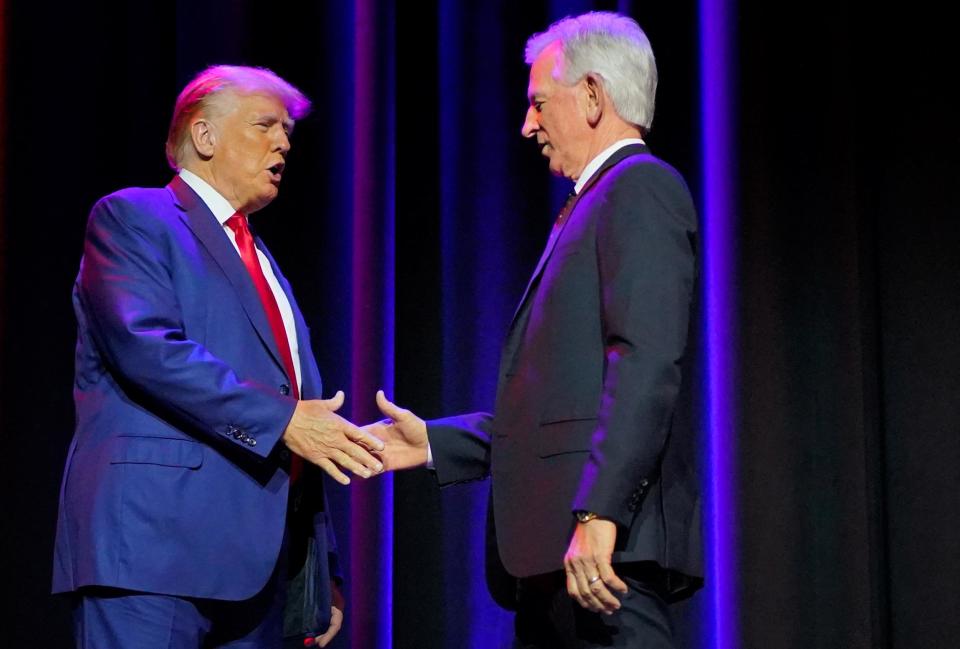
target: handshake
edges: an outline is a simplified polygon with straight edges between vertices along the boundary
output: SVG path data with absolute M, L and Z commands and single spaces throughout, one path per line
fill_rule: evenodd
M 318 466 L 340 483 L 346 485 L 351 482 L 344 470 L 365 478 L 387 471 L 410 468 L 426 465 L 428 442 L 425 422 L 410 411 L 400 408 L 388 400 L 381 389 L 376 395 L 376 403 L 386 419 L 361 427 L 357 426 L 335 413 L 344 403 L 344 392 L 338 391 L 332 399 L 299 401 L 282 438 L 288 448 L 306 461 Z

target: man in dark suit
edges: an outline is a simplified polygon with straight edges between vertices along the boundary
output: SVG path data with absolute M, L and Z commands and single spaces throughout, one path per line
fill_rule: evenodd
M 510 326 L 501 359 L 494 415 L 479 413 L 426 422 L 376 395 L 387 420 L 369 428 L 387 443 L 383 456 L 388 470 L 431 464 L 441 485 L 492 476 L 492 505 L 498 558 L 514 581 L 506 591 L 492 583 L 497 600 L 517 609 L 515 647 L 673 647 L 668 603 L 691 595 L 702 583 L 698 490 L 689 399 L 692 316 L 696 295 L 697 220 L 689 191 L 677 172 L 650 154 L 642 139 L 652 120 L 657 77 L 649 41 L 635 22 L 617 14 L 597 13 L 562 20 L 528 41 L 526 57 L 530 65 L 529 107 L 521 134 L 537 141 L 553 172 L 575 181 L 575 193 L 562 212 Z
M 340 467 L 366 477 L 383 468 L 368 451 L 381 445 L 336 414 L 344 394 L 320 401 L 321 385 L 306 326 L 288 284 L 262 242 L 251 234 L 246 217 L 270 203 L 277 195 L 295 119 L 307 113 L 310 104 L 299 91 L 266 69 L 218 66 L 200 73 L 178 97 L 167 143 L 168 159 L 178 174 L 166 188 L 122 190 L 99 200 L 89 216 L 83 257 L 73 296 L 78 325 L 75 388 L 77 422 L 63 477 L 54 562 L 53 592 L 72 594 L 77 645 L 82 648 L 281 647 L 283 632 L 326 645 L 341 626 L 343 602 L 336 585 L 339 575 L 320 473 L 305 463 L 320 466 L 341 483 L 350 482 Z

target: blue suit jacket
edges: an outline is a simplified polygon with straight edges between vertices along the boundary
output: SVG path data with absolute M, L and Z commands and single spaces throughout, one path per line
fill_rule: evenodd
M 242 262 L 219 223 L 199 197 L 178 177 L 163 189 L 125 189 L 100 200 L 90 214 L 81 268 L 72 294 L 78 325 L 75 379 L 76 427 L 63 478 L 56 539 L 53 591 L 62 592 L 95 585 L 182 596 L 237 600 L 251 597 L 265 585 L 277 562 L 287 517 L 289 455 L 280 439 L 297 403 L 290 395 L 290 385 L 257 293 Z M 305 322 L 279 269 L 258 240 L 293 308 L 300 352 L 303 399 L 320 397 L 321 383 Z M 311 520 L 319 558 L 334 550 L 321 495 Z M 320 559 L 315 577 L 322 590 L 318 608 L 322 619 L 329 615 L 329 577 L 336 564 Z

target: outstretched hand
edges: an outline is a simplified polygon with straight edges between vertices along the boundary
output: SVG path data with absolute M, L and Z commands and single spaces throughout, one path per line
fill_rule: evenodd
M 385 397 L 384 393 L 381 389 L 376 395 L 376 403 L 386 419 L 369 424 L 362 429 L 369 435 L 383 441 L 384 447 L 377 454 L 383 462 L 384 471 L 407 469 L 426 465 L 428 443 L 426 422 L 410 411 L 399 407 Z
M 351 479 L 339 469 L 346 469 L 359 476 L 367 478 L 383 470 L 382 463 L 370 453 L 383 450 L 383 442 L 335 413 L 344 403 L 344 393 L 339 390 L 333 398 L 325 400 L 311 400 L 299 401 L 282 438 L 289 449 L 306 460 L 318 466 L 341 484 L 349 484 Z

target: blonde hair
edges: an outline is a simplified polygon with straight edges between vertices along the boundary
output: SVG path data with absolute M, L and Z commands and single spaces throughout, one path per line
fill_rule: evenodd
M 201 112 L 215 110 L 217 98 L 229 90 L 241 94 L 264 94 L 275 97 L 281 101 L 292 119 L 298 120 L 310 111 L 310 101 L 296 88 L 266 68 L 240 66 L 218 65 L 203 70 L 182 90 L 176 101 L 165 146 L 167 161 L 175 171 L 179 171 L 183 159 L 188 149 L 189 129 L 192 119 Z

